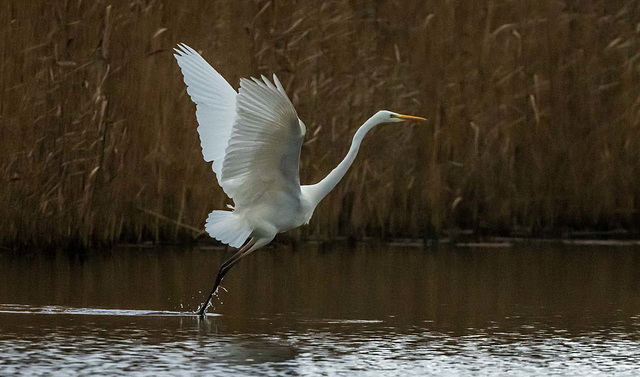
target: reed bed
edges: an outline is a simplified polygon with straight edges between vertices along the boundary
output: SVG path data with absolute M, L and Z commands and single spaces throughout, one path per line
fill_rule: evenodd
M 31 1 L 6 0 L 0 6 L 0 212 L 0 245 L 89 245 L 149 241 L 187 241 L 200 237 L 207 213 L 228 203 L 200 151 L 194 111 L 171 51 L 179 41 L 194 47 L 236 87 L 240 76 L 277 73 L 309 130 L 302 152 L 301 182 L 314 184 L 341 160 L 357 127 L 379 108 L 429 117 L 429 125 L 381 126 L 366 138 L 352 170 L 318 208 L 310 225 L 292 233 L 296 238 L 373 237 L 434 237 L 447 230 L 468 229 L 483 233 L 539 235 L 577 229 L 640 229 L 640 1 L 445 1 L 279 1 L 77 0 Z

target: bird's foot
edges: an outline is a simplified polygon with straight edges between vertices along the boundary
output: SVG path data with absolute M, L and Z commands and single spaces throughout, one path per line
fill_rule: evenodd
M 207 310 L 210 303 L 208 302 L 206 302 L 199 307 L 196 312 L 199 318 L 204 319 L 206 316 L 206 310 Z

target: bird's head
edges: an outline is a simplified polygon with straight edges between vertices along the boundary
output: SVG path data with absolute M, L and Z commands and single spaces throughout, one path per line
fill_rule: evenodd
M 400 114 L 385 110 L 380 110 L 376 115 L 377 120 L 381 123 L 400 122 L 411 120 L 426 121 L 427 119 L 422 117 L 407 115 Z

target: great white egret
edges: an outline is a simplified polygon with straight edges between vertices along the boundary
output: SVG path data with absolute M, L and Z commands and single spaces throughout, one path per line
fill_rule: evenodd
M 205 161 L 213 161 L 212 168 L 222 189 L 235 204 L 231 211 L 215 210 L 208 215 L 205 228 L 210 236 L 239 250 L 221 265 L 210 295 L 197 312 L 203 317 L 224 275 L 239 261 L 257 249 L 271 242 L 277 234 L 300 226 L 309 222 L 317 205 L 336 185 L 343 177 L 355 159 L 364 136 L 377 124 L 413 120 L 427 120 L 421 117 L 403 115 L 384 110 L 379 111 L 365 122 L 356 132 L 346 158 L 321 181 L 312 185 L 299 185 L 299 162 L 301 147 L 306 131 L 304 123 L 299 119 L 295 109 L 278 78 L 273 74 L 273 82 L 266 77 L 246 79 L 242 78 L 238 92 L 211 66 L 195 50 L 181 43 L 175 50 L 174 56 L 183 73 L 188 93 L 196 106 L 197 128 Z

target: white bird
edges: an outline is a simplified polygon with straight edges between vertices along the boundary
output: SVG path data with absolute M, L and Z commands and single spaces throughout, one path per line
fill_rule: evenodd
M 276 234 L 298 227 L 309 222 L 317 205 L 336 185 L 343 177 L 355 159 L 362 140 L 368 131 L 378 124 L 411 120 L 427 120 L 424 118 L 399 114 L 388 111 L 379 111 L 365 122 L 356 132 L 349 150 L 344 160 L 321 181 L 312 185 L 299 185 L 299 162 L 301 147 L 306 131 L 304 123 L 299 119 L 295 109 L 278 78 L 273 74 L 273 82 L 263 76 L 259 79 L 241 79 L 238 92 L 210 65 L 193 49 L 181 43 L 174 56 L 182 71 L 189 95 L 196 106 L 197 128 L 205 161 L 213 161 L 212 168 L 221 187 L 235 205 L 231 211 L 215 210 L 208 216 L 205 227 L 210 236 L 229 246 L 240 249 L 221 265 L 212 291 L 205 303 L 198 310 L 198 315 L 204 316 L 211 300 L 225 274 L 244 257 L 273 240 Z

